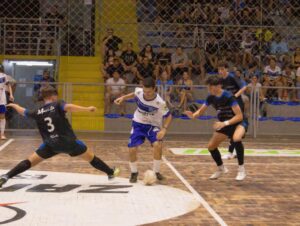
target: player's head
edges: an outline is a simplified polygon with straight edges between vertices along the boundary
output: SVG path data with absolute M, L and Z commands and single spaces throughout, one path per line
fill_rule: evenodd
M 53 87 L 49 85 L 48 86 L 42 87 L 40 91 L 41 92 L 41 96 L 44 101 L 53 101 L 53 102 L 57 101 L 58 97 L 58 95 L 57 90 Z
M 225 62 L 220 62 L 218 65 L 218 72 L 220 76 L 225 77 L 228 75 L 228 64 Z
M 222 90 L 222 86 L 221 84 L 222 82 L 219 76 L 215 75 L 211 75 L 213 76 L 209 76 L 206 81 L 206 85 L 208 86 L 208 90 L 210 94 L 214 95 L 218 95 L 221 90 Z
M 156 88 L 155 90 L 156 86 L 155 81 L 152 77 L 148 77 L 144 79 L 142 85 L 143 83 L 143 88 L 144 98 L 148 100 L 153 99 L 155 97 L 156 93 Z

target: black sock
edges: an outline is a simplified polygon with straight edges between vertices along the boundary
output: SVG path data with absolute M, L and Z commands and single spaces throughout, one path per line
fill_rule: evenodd
M 239 165 L 243 165 L 244 163 L 244 147 L 241 141 L 237 142 L 235 142 L 235 147 L 237 155 L 238 163 Z
M 234 142 L 231 140 L 230 141 L 230 146 L 229 144 L 228 152 L 233 153 L 233 152 L 235 148 Z
M 7 178 L 11 178 L 27 170 L 31 167 L 31 162 L 28 160 L 23 160 L 6 174 L 9 177 Z
M 213 150 L 209 150 L 210 152 L 212 157 L 217 164 L 217 166 L 219 166 L 223 165 L 223 163 L 220 152 L 219 152 L 218 148 L 217 148 Z
M 104 172 L 109 175 L 112 175 L 114 172 L 109 166 L 100 159 L 97 157 L 95 155 L 93 159 L 90 163 L 93 167 L 99 170 Z

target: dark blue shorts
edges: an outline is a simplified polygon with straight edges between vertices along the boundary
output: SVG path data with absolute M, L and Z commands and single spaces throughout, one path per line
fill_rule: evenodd
M 4 105 L 0 105 L 0 114 L 2 114 L 6 113 L 6 106 Z
M 236 129 L 239 125 L 243 126 L 245 128 L 245 132 L 247 132 L 248 128 L 248 121 L 249 120 L 245 119 L 244 120 L 236 124 L 223 127 L 221 130 L 216 131 L 216 132 L 224 134 L 224 135 L 228 136 L 228 138 L 232 139 Z
M 160 130 L 160 128 L 150 125 L 142 124 L 134 121 L 133 120 L 132 125 L 131 135 L 129 139 L 128 147 L 136 147 L 144 143 L 145 139 L 147 138 L 151 144 L 152 144 L 157 141 L 157 134 Z

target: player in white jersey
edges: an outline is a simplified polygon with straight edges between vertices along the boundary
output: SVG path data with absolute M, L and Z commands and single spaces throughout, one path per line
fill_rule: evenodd
M 5 127 L 6 123 L 6 121 L 5 117 L 7 100 L 6 97 L 6 86 L 8 86 L 8 88 L 10 95 L 10 100 L 13 101 L 14 99 L 12 90 L 11 86 L 8 82 L 8 80 L 7 75 L 2 72 L 4 72 L 2 67 L 0 64 L 0 128 L 1 134 L 0 136 L 1 140 L 5 140 L 6 138 L 4 134 Z
M 160 172 L 160 167 L 162 156 L 162 141 L 172 120 L 172 116 L 169 111 L 164 100 L 156 93 L 155 88 L 156 90 L 155 81 L 150 77 L 143 79 L 143 88 L 136 88 L 134 92 L 116 99 L 115 102 L 118 105 L 125 101 L 129 99 L 135 99 L 137 106 L 133 119 L 132 126 L 131 134 L 128 145 L 129 149 L 129 156 L 130 162 L 129 162 L 131 173 L 130 180 L 131 184 L 137 182 L 138 177 L 137 160 L 137 150 L 139 145 L 143 144 L 146 138 L 149 140 L 153 147 L 153 155 L 154 159 L 153 164 L 153 170 L 156 174 L 158 180 L 163 180 L 164 178 Z

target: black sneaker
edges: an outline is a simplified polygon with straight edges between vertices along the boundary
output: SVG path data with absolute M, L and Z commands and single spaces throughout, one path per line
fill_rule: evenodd
M 8 181 L 8 177 L 6 175 L 2 175 L 0 178 L 0 188 Z
M 134 173 L 131 173 L 131 175 L 129 181 L 131 183 L 136 183 L 138 178 L 138 172 Z
M 113 174 L 109 175 L 108 176 L 108 180 L 111 180 L 118 176 L 120 172 L 120 169 L 116 167 L 113 167 Z
M 161 181 L 165 179 L 165 178 L 161 173 L 157 172 L 156 174 L 157 180 Z

